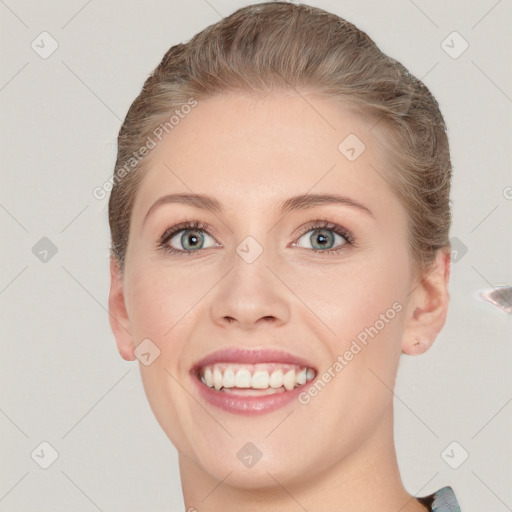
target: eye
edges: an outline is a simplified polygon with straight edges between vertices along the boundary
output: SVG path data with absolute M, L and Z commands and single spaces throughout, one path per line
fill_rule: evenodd
M 352 245 L 354 244 L 354 239 L 350 232 L 338 225 L 325 221 L 315 221 L 316 223 L 307 227 L 306 230 L 297 243 L 291 244 L 294 246 L 307 248 L 307 246 L 301 245 L 301 240 L 304 239 L 306 244 L 309 243 L 313 246 L 312 251 L 319 253 L 340 253 L 347 244 Z M 342 243 L 337 247 L 333 247 L 337 240 Z M 314 233 L 310 235 L 309 233 Z
M 162 236 L 157 246 L 168 253 L 184 255 L 191 255 L 201 249 L 210 247 L 204 247 L 205 237 L 214 238 L 208 234 L 209 226 L 200 222 L 194 221 L 186 221 L 167 230 Z M 214 246 L 220 245 L 215 243 Z
M 166 230 L 157 244 L 158 248 L 169 254 L 191 256 L 203 249 L 221 246 L 216 241 L 211 247 L 204 247 L 206 237 L 214 238 L 209 233 L 211 229 L 209 225 L 196 221 L 186 221 Z M 317 219 L 311 223 L 303 230 L 299 241 L 292 244 L 295 247 L 307 247 L 302 244 L 300 240 L 304 239 L 306 244 L 311 242 L 313 252 L 320 253 L 337 254 L 346 249 L 346 245 L 355 245 L 355 240 L 352 234 L 344 228 L 336 224 L 331 223 L 327 221 Z M 337 247 L 332 247 L 337 241 L 342 243 Z M 309 232 L 313 234 L 306 237 Z

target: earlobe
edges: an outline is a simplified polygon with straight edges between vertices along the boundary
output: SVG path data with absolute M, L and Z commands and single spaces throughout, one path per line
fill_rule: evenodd
M 125 305 L 125 301 L 123 283 L 119 270 L 118 262 L 113 258 L 110 259 L 110 276 L 111 280 L 108 304 L 109 312 L 109 320 L 112 331 L 115 337 L 118 351 L 122 358 L 128 361 L 132 361 L 136 359 L 134 353 L 135 346 L 131 335 L 130 322 Z
M 410 316 L 405 327 L 402 343 L 402 352 L 409 355 L 418 355 L 427 351 L 432 345 L 445 323 L 449 304 L 449 294 L 448 287 L 450 271 L 450 263 L 451 255 L 449 249 L 440 249 L 436 256 L 436 264 L 434 268 L 428 275 L 423 277 L 412 293 L 411 300 Z
M 416 339 L 411 342 L 405 342 L 403 345 L 403 352 L 409 355 L 418 355 L 423 353 L 430 348 L 432 343 L 428 343 L 423 341 L 418 338 L 414 338 Z

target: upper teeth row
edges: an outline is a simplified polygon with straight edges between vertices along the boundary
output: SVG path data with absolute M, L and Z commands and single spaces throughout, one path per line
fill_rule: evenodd
M 250 369 L 254 369 L 254 365 L 248 365 L 245 367 L 238 365 L 232 365 L 223 363 L 203 367 L 200 373 L 201 380 L 207 385 L 218 390 L 222 388 L 251 388 L 256 389 L 279 388 L 284 386 L 286 390 L 291 390 L 297 385 L 301 385 L 305 384 L 307 380 L 312 380 L 316 373 L 310 368 L 300 367 L 293 365 L 284 365 L 271 371 L 262 367 L 257 368 L 251 373 Z

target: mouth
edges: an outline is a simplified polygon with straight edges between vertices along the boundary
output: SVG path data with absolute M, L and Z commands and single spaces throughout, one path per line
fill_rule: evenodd
M 207 402 L 230 412 L 249 414 L 268 412 L 289 403 L 313 381 L 317 373 L 315 368 L 300 358 L 277 350 L 261 349 L 252 350 L 246 349 L 229 348 L 220 350 L 198 362 L 192 369 L 191 373 L 201 395 Z

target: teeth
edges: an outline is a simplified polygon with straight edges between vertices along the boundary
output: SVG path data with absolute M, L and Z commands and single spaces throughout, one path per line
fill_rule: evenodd
M 251 376 L 250 372 L 246 369 L 239 369 L 235 375 L 235 387 L 240 388 L 250 388 L 251 386 Z M 219 372 L 220 374 L 220 369 Z
M 282 370 L 278 369 L 280 370 L 275 370 L 270 376 L 269 381 L 270 387 L 274 388 L 278 388 L 282 386 L 283 384 L 283 375 Z
M 255 389 L 267 389 L 269 386 L 269 375 L 267 371 L 262 370 L 258 370 L 253 374 L 252 379 L 252 383 L 251 387 Z
M 223 379 L 223 386 L 227 388 L 230 388 L 235 387 L 235 374 L 233 368 L 228 367 L 224 372 Z
M 216 367 L 215 366 L 213 373 L 213 380 L 214 386 L 216 390 L 220 390 L 223 385 L 223 376 L 220 370 Z
M 291 369 L 283 376 L 283 384 L 285 388 L 285 389 L 290 390 L 294 388 L 295 387 L 296 377 L 295 370 Z
M 205 382 L 209 387 L 213 387 L 213 376 L 212 371 L 210 367 L 207 367 L 205 370 L 204 374 Z
M 224 363 L 217 363 L 217 364 L 204 367 L 200 370 L 199 375 L 201 381 L 211 388 L 217 390 L 235 388 L 261 390 L 266 390 L 270 388 L 274 390 L 291 390 L 298 386 L 301 386 L 315 377 L 315 371 L 310 368 L 287 364 L 269 363 L 264 363 L 252 365 L 247 365 Z

